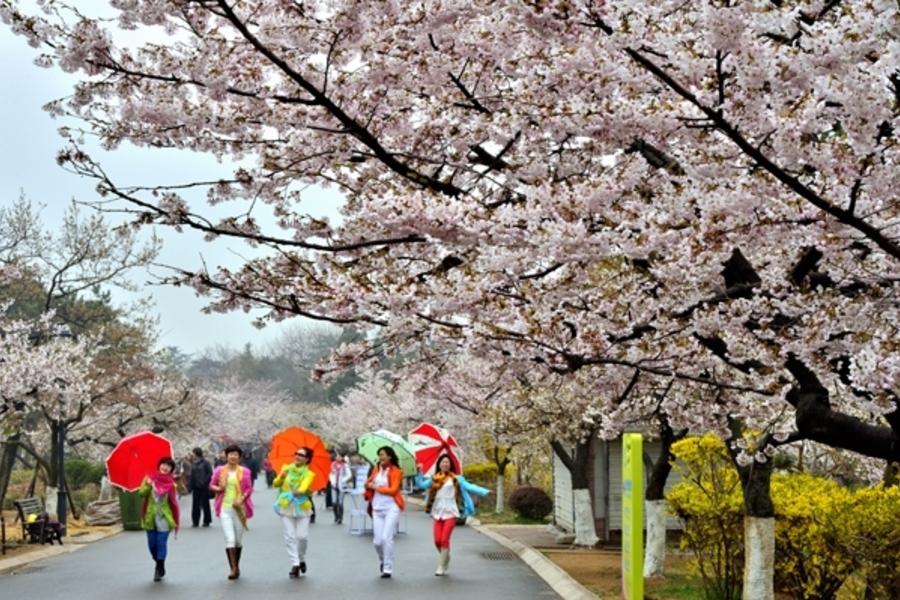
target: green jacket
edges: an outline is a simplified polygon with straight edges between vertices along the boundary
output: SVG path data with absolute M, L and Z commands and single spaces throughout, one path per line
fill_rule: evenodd
M 138 490 L 138 494 L 144 498 L 141 515 L 141 522 L 143 529 L 148 530 L 156 529 L 154 514 L 156 514 L 158 503 L 149 482 L 145 482 Z M 162 497 L 162 505 L 161 512 L 168 524 L 171 531 L 178 530 L 178 521 L 173 513 L 170 499 L 170 495 Z

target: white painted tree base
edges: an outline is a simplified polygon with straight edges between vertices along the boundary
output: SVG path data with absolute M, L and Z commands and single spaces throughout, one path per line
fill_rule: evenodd
M 644 506 L 646 523 L 646 544 L 644 560 L 644 577 L 659 577 L 664 576 L 664 567 L 666 552 L 666 500 L 654 500 L 645 502 Z
M 58 517 L 57 503 L 58 493 L 58 488 L 54 486 L 47 486 L 45 493 L 46 500 L 45 503 L 45 510 L 48 514 L 53 515 Z
M 575 521 L 575 537 L 574 544 L 581 546 L 594 546 L 599 540 L 596 534 L 595 523 L 593 513 L 593 508 L 589 490 L 585 489 L 574 489 L 573 494 L 574 513 Z
M 496 497 L 495 512 L 498 514 L 502 513 L 504 509 L 504 501 L 505 497 L 504 486 L 504 475 L 498 475 L 496 479 Z
M 745 533 L 744 537 L 745 547 L 745 558 L 743 588 L 743 600 L 772 600 L 774 596 L 774 582 L 775 518 L 745 517 L 744 521 Z

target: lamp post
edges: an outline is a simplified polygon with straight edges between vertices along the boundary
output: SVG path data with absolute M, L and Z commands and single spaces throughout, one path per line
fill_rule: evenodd
M 65 533 L 67 520 L 67 506 L 66 501 L 67 485 L 65 477 L 65 436 L 64 399 L 60 394 L 59 405 L 59 410 L 57 418 L 57 456 L 53 458 L 57 461 L 58 482 L 57 497 L 57 506 L 58 520 Z M 74 337 L 67 325 L 62 325 L 57 331 L 56 335 L 59 337 Z
M 64 466 L 65 425 L 61 409 L 57 424 L 57 457 L 58 481 L 57 502 L 58 520 L 65 530 L 67 519 L 66 494 L 66 485 Z

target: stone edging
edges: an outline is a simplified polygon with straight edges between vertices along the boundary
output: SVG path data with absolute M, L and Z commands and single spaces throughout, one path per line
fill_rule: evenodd
M 540 552 L 520 542 L 508 538 L 484 525 L 468 525 L 473 529 L 495 541 L 513 552 L 540 577 L 562 598 L 569 600 L 597 600 L 599 598 Z
M 13 557 L 0 559 L 0 575 L 6 575 L 14 572 L 35 562 L 63 554 L 74 552 L 91 543 L 116 535 L 122 531 L 122 527 L 116 527 L 109 531 L 92 533 L 81 536 L 64 538 L 64 546 L 55 545 L 44 547 Z

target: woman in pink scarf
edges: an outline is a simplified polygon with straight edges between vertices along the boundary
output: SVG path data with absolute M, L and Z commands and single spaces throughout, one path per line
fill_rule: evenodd
M 167 542 L 169 534 L 173 529 L 177 533 L 179 527 L 180 515 L 174 478 L 172 474 L 176 466 L 172 458 L 164 457 L 158 463 L 158 472 L 147 477 L 139 490 L 139 494 L 144 497 L 141 512 L 141 523 L 147 534 L 148 546 L 155 564 L 154 581 L 160 581 L 165 574 L 165 561 L 167 554 Z

